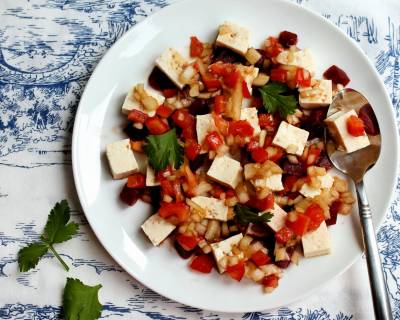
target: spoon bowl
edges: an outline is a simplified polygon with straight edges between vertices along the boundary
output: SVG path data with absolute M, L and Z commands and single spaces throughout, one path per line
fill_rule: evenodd
M 346 152 L 345 148 L 340 145 L 337 140 L 340 140 L 335 133 L 331 136 L 328 129 L 325 130 L 325 137 L 327 149 L 327 153 L 331 161 L 337 169 L 349 176 L 354 181 L 357 193 L 358 205 L 364 245 L 367 263 L 374 308 L 375 318 L 381 320 L 388 320 L 393 319 L 390 303 L 377 245 L 374 227 L 372 221 L 372 213 L 370 208 L 365 190 L 363 179 L 366 172 L 373 167 L 379 158 L 381 147 L 381 136 L 378 122 L 372 107 L 364 96 L 355 90 L 351 89 L 342 89 L 334 98 L 327 112 L 327 118 L 338 112 L 354 110 L 357 114 L 359 118 L 363 120 L 365 132 L 368 136 L 370 144 L 363 148 L 353 152 Z

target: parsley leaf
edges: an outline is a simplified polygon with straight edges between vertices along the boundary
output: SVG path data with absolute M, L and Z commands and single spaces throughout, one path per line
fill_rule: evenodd
M 257 213 L 252 211 L 249 207 L 242 205 L 237 204 L 239 205 L 235 205 L 234 209 L 235 217 L 236 222 L 241 225 L 244 226 L 248 225 L 250 223 L 265 223 L 269 222 L 273 215 L 272 213 L 262 213 L 264 214 L 260 215 Z
M 35 267 L 38 263 L 40 259 L 43 255 L 47 253 L 49 247 L 45 244 L 39 243 L 33 243 L 21 249 L 18 253 L 18 258 L 19 268 L 21 272 L 25 272 Z
M 175 169 L 178 169 L 181 165 L 183 161 L 183 147 L 179 145 L 175 129 L 173 129 L 161 135 L 151 135 L 146 138 L 147 144 L 145 145 L 144 150 L 148 157 L 150 163 L 152 167 L 156 170 L 162 170 L 166 168 L 169 164 L 173 165 Z
M 72 236 L 76 234 L 79 228 L 78 224 L 73 222 L 67 223 L 70 219 L 70 209 L 67 201 L 64 200 L 56 204 L 50 213 L 45 227 L 44 232 L 41 236 L 41 241 L 31 244 L 21 249 L 18 253 L 18 258 L 19 268 L 21 272 L 28 271 L 36 266 L 42 256 L 50 250 L 68 272 L 69 268 L 53 247 L 54 244 L 66 241 L 72 238 Z
M 102 306 L 98 299 L 98 293 L 102 285 L 93 286 L 89 286 L 82 283 L 79 279 L 67 278 L 67 282 L 64 290 L 63 299 L 63 312 L 65 320 L 92 320 L 97 319 L 101 316 Z
M 271 82 L 264 86 L 259 89 L 263 102 L 265 108 L 269 113 L 273 113 L 280 112 L 281 117 L 285 117 L 290 114 L 294 113 L 297 106 L 297 101 L 294 95 L 288 95 L 288 87 L 283 84 L 275 82 Z
M 49 243 L 61 243 L 71 239 L 73 235 L 77 233 L 78 228 L 77 224 L 73 222 L 67 223 L 70 219 L 70 209 L 67 201 L 65 199 L 59 203 L 56 203 L 55 207 L 51 211 L 42 236 L 42 240 Z

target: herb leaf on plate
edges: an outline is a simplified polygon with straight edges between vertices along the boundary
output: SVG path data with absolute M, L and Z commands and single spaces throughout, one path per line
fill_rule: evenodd
M 152 167 L 156 170 L 162 170 L 166 168 L 169 164 L 173 165 L 175 169 L 179 168 L 183 162 L 183 147 L 179 144 L 175 129 L 173 129 L 161 135 L 152 135 L 148 136 L 146 140 L 147 144 L 145 145 L 144 150 L 147 156 Z
M 92 320 L 97 319 L 101 316 L 101 312 L 103 307 L 100 303 L 98 297 L 98 293 L 102 285 L 90 286 L 83 284 L 79 279 L 67 278 L 67 282 L 64 290 L 63 299 L 63 312 L 65 320 Z
M 292 114 L 295 112 L 297 105 L 297 101 L 295 96 L 289 94 L 289 89 L 286 85 L 279 83 L 275 82 L 271 82 L 264 86 L 259 89 L 262 98 L 263 104 L 267 112 L 272 113 L 279 112 L 283 118 L 290 114 Z
M 235 219 L 237 223 L 243 226 L 245 226 L 250 223 L 266 223 L 270 221 L 270 220 L 273 216 L 273 214 L 268 212 L 260 215 L 256 212 L 252 211 L 249 207 L 243 205 L 239 205 L 239 204 L 234 206 Z
M 69 240 L 78 232 L 79 226 L 73 222 L 67 223 L 70 219 L 70 209 L 67 201 L 63 200 L 55 205 L 50 213 L 43 233 L 41 236 L 41 241 L 33 243 L 21 249 L 18 253 L 18 258 L 19 268 L 22 273 L 35 267 L 43 255 L 45 255 L 50 250 L 68 272 L 69 268 L 54 248 L 54 244 L 63 242 Z

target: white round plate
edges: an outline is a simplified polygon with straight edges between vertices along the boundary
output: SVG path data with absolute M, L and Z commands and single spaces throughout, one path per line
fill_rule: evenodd
M 278 288 L 271 294 L 263 294 L 261 286 L 246 280 L 238 283 L 215 272 L 209 275 L 204 275 L 190 271 L 187 265 L 188 261 L 180 258 L 168 242 L 159 247 L 153 247 L 139 229 L 149 212 L 149 207 L 140 201 L 133 207 L 128 207 L 119 202 L 118 195 L 125 181 L 112 180 L 104 154 L 105 146 L 109 143 L 124 137 L 120 129 L 126 121 L 120 112 L 124 97 L 133 84 L 146 81 L 157 57 L 166 47 L 187 48 L 190 36 L 195 35 L 204 41 L 212 41 L 220 24 L 227 19 L 251 29 L 252 44 L 257 47 L 270 35 L 276 35 L 284 29 L 298 33 L 300 48 L 311 48 L 315 58 L 318 76 L 330 65 L 335 64 L 345 69 L 351 79 L 350 86 L 364 94 L 375 109 L 380 124 L 383 141 L 381 158 L 365 179 L 375 225 L 380 225 L 389 206 L 396 175 L 398 148 L 394 117 L 390 101 L 376 71 L 361 50 L 341 31 L 322 17 L 291 3 L 275 0 L 266 1 L 260 0 L 245 1 L 241 0 L 187 0 L 164 8 L 127 32 L 105 55 L 91 77 L 82 96 L 76 118 L 73 137 L 73 167 L 76 186 L 81 203 L 89 223 L 103 246 L 126 271 L 143 284 L 162 295 L 179 302 L 199 308 L 225 312 L 246 312 L 269 309 L 282 306 L 308 294 L 345 270 L 361 255 L 362 249 L 357 214 L 339 218 L 338 224 L 330 228 L 332 240 L 332 255 L 301 260 L 299 266 L 292 266 L 286 270 Z

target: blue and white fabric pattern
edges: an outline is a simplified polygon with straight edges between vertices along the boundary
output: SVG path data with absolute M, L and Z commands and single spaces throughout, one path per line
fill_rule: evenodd
M 47 213 L 56 201 L 67 198 L 73 208 L 72 219 L 80 224 L 80 233 L 67 243 L 59 246 L 63 257 L 71 267 L 69 276 L 81 278 L 87 284 L 101 283 L 100 300 L 105 306 L 101 318 L 118 319 L 148 319 L 167 320 L 190 319 L 215 320 L 219 319 L 274 320 L 326 320 L 373 319 L 365 260 L 360 260 L 348 271 L 305 300 L 275 311 L 243 314 L 219 314 L 184 306 L 164 298 L 144 287 L 123 271 L 108 255 L 95 238 L 80 208 L 73 183 L 70 152 L 72 128 L 79 98 L 92 71 L 105 52 L 124 32 L 147 16 L 172 2 L 168 0 L 1 0 L 0 5 L 0 279 L 0 319 L 59 319 L 61 309 L 61 296 L 66 277 L 64 272 L 50 255 L 44 257 L 36 269 L 20 274 L 16 258 L 18 250 L 28 243 L 37 240 L 47 218 Z M 390 95 L 397 119 L 400 124 L 400 4 L 393 0 L 376 1 L 372 0 L 350 2 L 343 0 L 296 0 L 299 4 L 312 9 L 334 22 L 362 47 L 378 70 Z M 400 180 L 398 180 L 396 195 L 378 236 L 385 274 L 389 287 L 396 319 L 400 319 Z

